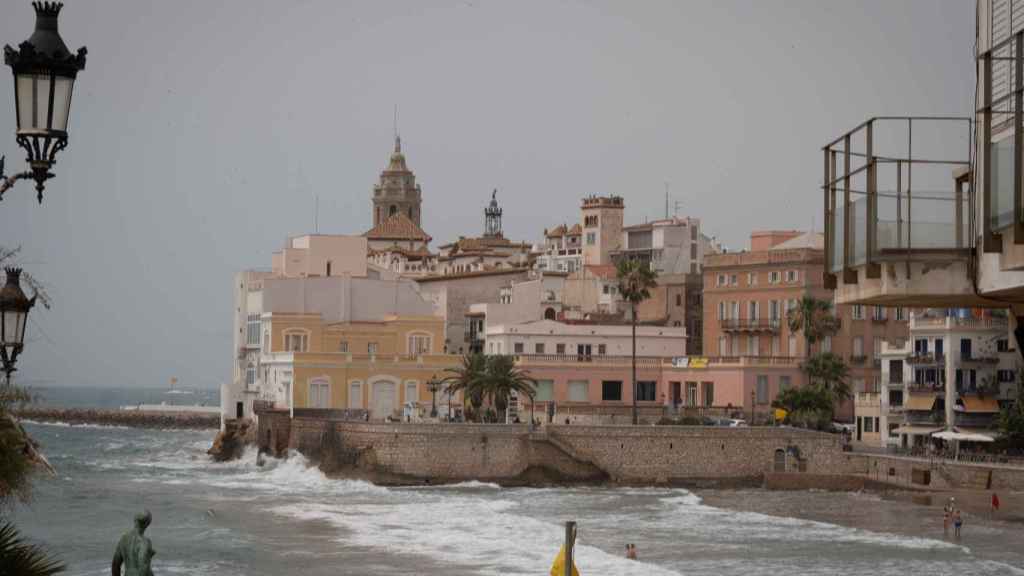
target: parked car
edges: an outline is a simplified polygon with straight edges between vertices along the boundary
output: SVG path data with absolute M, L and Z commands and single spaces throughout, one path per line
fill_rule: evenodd
M 838 422 L 832 422 L 832 432 L 836 433 L 851 434 L 854 432 L 854 428 L 853 424 L 842 423 Z
M 743 419 L 724 419 L 724 423 L 721 425 L 732 427 L 744 427 L 748 426 L 747 422 Z

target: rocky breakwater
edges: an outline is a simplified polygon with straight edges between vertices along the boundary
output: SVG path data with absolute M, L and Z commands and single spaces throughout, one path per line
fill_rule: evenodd
M 218 433 L 211 447 L 207 452 L 215 461 L 222 462 L 241 458 L 246 445 L 254 445 L 256 441 L 256 425 L 248 419 L 225 421 L 224 430 Z
M 22 420 L 41 422 L 56 422 L 74 425 L 82 425 L 86 424 L 112 426 L 121 426 L 156 429 L 211 429 L 220 427 L 220 417 L 216 414 L 205 413 L 132 411 L 76 408 L 72 409 L 36 407 L 27 407 L 16 411 L 16 416 Z

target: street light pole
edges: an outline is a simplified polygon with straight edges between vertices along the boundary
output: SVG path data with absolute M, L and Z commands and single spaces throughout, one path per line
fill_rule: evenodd
M 751 414 L 750 425 L 752 426 L 754 425 L 755 411 L 756 395 L 756 391 L 752 389 L 751 394 Z
M 436 374 L 432 376 L 427 385 L 432 395 L 432 405 L 430 414 L 431 418 L 437 418 L 438 415 L 436 403 L 436 393 L 440 387 L 440 383 L 437 379 Z

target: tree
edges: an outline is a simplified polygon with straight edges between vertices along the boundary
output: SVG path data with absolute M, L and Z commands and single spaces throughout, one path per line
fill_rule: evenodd
M 476 411 L 482 404 L 484 396 L 485 380 L 487 369 L 487 360 L 485 356 L 479 353 L 468 353 L 461 358 L 460 365 L 454 368 L 445 369 L 447 376 L 442 380 L 447 386 L 449 395 L 452 396 L 461 390 L 467 409 L 471 403 Z
M 485 377 L 485 392 L 490 398 L 498 413 L 498 422 L 504 421 L 509 398 L 513 392 L 531 398 L 535 395 L 536 381 L 524 371 L 515 366 L 515 361 L 514 357 L 506 355 L 487 356 L 487 363 Z
M 815 298 L 809 295 L 804 295 L 798 302 L 796 306 L 788 312 L 787 319 L 789 329 L 792 334 L 802 333 L 806 343 L 806 355 L 810 356 L 811 345 L 814 343 L 838 332 L 841 326 L 840 320 L 834 316 L 831 302 Z
M 851 397 L 851 391 L 849 383 L 849 368 L 842 358 L 830 352 L 816 354 L 802 363 L 800 368 L 807 374 L 810 385 L 822 387 L 827 392 L 834 403 L 838 404 Z
M 28 576 L 50 576 L 65 571 L 65 566 L 59 560 L 48 557 L 44 549 L 26 542 L 20 535 L 14 525 L 6 521 L 0 521 L 0 574 L 6 574 Z
M 1024 449 L 1024 372 L 1020 372 L 1015 401 L 1002 410 L 998 422 L 998 428 L 1001 433 L 999 441 L 1005 448 L 1016 451 Z
M 648 264 L 635 260 L 622 259 L 617 265 L 618 290 L 623 299 L 630 304 L 632 332 L 632 421 L 634 425 L 638 424 L 637 395 L 636 342 L 637 312 L 637 305 L 650 298 L 650 289 L 657 285 L 657 274 Z
M 823 429 L 827 427 L 831 420 L 833 405 L 832 397 L 828 390 L 818 385 L 812 384 L 807 386 L 787 389 L 781 392 L 772 403 L 772 407 L 786 410 L 786 422 L 797 427 Z

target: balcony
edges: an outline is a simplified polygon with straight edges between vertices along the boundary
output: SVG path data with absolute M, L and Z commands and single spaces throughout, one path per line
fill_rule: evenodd
M 748 332 L 752 333 L 757 332 L 777 333 L 780 329 L 781 323 L 781 319 L 720 319 L 720 329 L 725 332 Z
M 867 356 L 863 355 L 854 355 L 850 357 L 850 364 L 854 366 L 861 366 L 865 365 L 867 360 Z
M 985 306 L 985 300 L 975 294 L 969 266 L 974 240 L 974 193 L 970 171 L 973 141 L 970 117 L 873 117 L 824 146 L 824 175 L 823 186 L 825 231 L 826 287 L 835 288 L 837 304 L 869 304 L 891 306 L 953 307 Z
M 907 388 L 908 392 L 926 392 L 945 393 L 945 384 L 934 382 L 918 382 L 916 381 L 908 383 Z
M 905 359 L 907 363 L 913 365 L 944 365 L 945 361 L 944 355 L 922 354 L 916 354 Z

